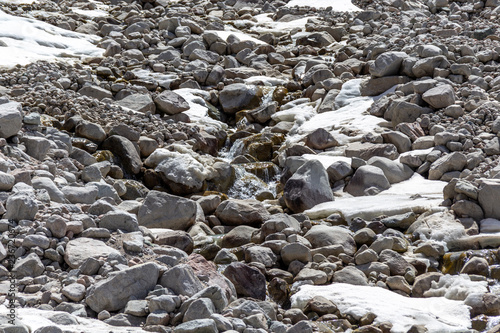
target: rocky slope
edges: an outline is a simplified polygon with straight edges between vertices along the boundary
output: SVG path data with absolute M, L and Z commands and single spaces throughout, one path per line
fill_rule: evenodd
M 118 1 L 0 1 L 0 304 L 0 325 L 4 332 L 284 332 L 497 332 L 500 313 L 500 205 L 500 140 L 499 1 L 361 1 L 319 0 L 310 2 L 253 0 L 199 1 L 136 0 Z M 13 310 L 16 320 L 9 322 Z

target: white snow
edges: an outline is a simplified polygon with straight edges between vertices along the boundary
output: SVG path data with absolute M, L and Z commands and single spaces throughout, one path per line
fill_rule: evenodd
M 252 77 L 245 79 L 244 78 L 244 83 L 250 85 L 260 83 L 262 82 L 265 86 L 272 86 L 285 85 L 287 81 L 288 80 L 273 77 L 261 76 L 252 76 Z
M 305 6 L 318 9 L 323 8 L 331 7 L 333 11 L 349 11 L 349 12 L 362 10 L 356 6 L 352 4 L 350 0 L 310 0 L 306 1 L 300 0 L 292 0 L 286 4 L 285 7 Z
M 470 277 L 466 274 L 456 275 L 451 275 L 447 274 L 442 276 L 441 276 L 438 282 L 433 281 L 429 290 L 423 293 L 425 297 L 444 297 L 451 300 L 459 300 L 464 301 L 468 296 L 476 293 L 483 294 L 488 292 L 487 281 L 471 281 Z
M 338 198 L 334 201 L 322 203 L 304 212 L 312 219 L 319 219 L 324 218 L 334 213 L 340 213 L 348 222 L 356 217 L 360 217 L 369 220 L 382 215 L 396 215 L 411 211 L 421 213 L 428 210 L 435 211 L 444 210 L 438 205 L 443 201 L 442 194 L 442 190 L 446 183 L 438 181 L 430 181 L 415 173 L 409 180 L 395 184 L 389 189 L 374 196 L 351 197 L 347 193 L 343 198 Z M 419 193 L 419 197 L 414 195 Z
M 57 58 L 78 58 L 84 56 L 101 56 L 104 50 L 93 45 L 92 42 L 97 42 L 99 37 L 77 33 L 62 29 L 40 21 L 10 15 L 0 10 L 0 41 L 5 43 L 8 47 L 0 47 L 0 66 L 11 67 L 19 64 L 24 65 L 39 60 L 53 60 Z
M 309 154 L 300 155 L 307 160 L 318 160 L 323 166 L 326 170 L 332 163 L 339 161 L 343 161 L 349 164 L 351 164 L 351 158 L 349 157 L 342 156 L 325 153 L 320 153 L 322 154 L 315 154 L 317 155 Z
M 247 41 L 245 40 L 253 41 L 257 44 L 259 45 L 263 44 L 267 44 L 266 43 L 258 39 L 240 31 L 228 26 L 225 26 L 227 30 L 223 31 L 215 30 L 208 30 L 205 32 L 209 32 L 217 34 L 217 35 L 226 42 L 229 35 L 234 35 L 242 41 Z
M 95 9 L 97 10 L 90 10 L 73 7 L 70 7 L 70 8 L 73 12 L 90 18 L 101 17 L 105 17 L 109 15 L 109 13 L 103 10 Z
M 0 3 L 20 4 L 32 4 L 38 1 L 36 0 L 0 0 Z
M 319 286 L 307 285 L 300 288 L 299 292 L 291 297 L 292 307 L 304 309 L 308 301 L 317 296 L 322 296 L 334 302 L 342 314 L 349 314 L 358 319 L 370 311 L 376 315 L 375 323 L 390 322 L 394 325 L 390 332 L 399 333 L 406 333 L 412 325 L 418 324 L 423 325 L 431 332 L 435 333 L 440 332 L 469 332 L 471 327 L 470 314 L 467 306 L 461 301 L 450 300 L 443 297 L 423 298 L 413 298 L 405 297 L 385 289 L 377 287 L 361 286 L 339 283 L 335 283 L 327 286 Z
M 82 332 L 108 333 L 112 331 L 117 333 L 140 332 L 147 332 L 137 327 L 124 327 L 112 326 L 98 320 L 73 316 L 72 317 L 78 321 L 79 325 L 59 325 L 48 319 L 55 315 L 62 314 L 72 316 L 68 313 L 59 311 L 45 311 L 34 308 L 16 308 L 16 324 L 22 324 L 30 328 L 30 332 L 33 332 L 38 329 L 47 326 L 57 326 L 65 332 L 77 333 Z M 0 305 L 0 316 L 6 316 L 9 310 L 8 310 L 5 305 Z

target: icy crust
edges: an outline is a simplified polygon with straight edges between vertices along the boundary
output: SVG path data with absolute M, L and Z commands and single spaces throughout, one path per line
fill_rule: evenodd
M 352 4 L 350 0 L 311 0 L 307 1 L 299 0 L 292 0 L 287 3 L 286 7 L 305 6 L 318 9 L 330 7 L 332 8 L 332 11 L 343 12 L 350 12 L 361 11 L 360 8 Z
M 471 325 L 469 309 L 462 301 L 450 300 L 444 297 L 422 298 L 409 298 L 379 287 L 361 286 L 339 283 L 335 283 L 327 286 L 320 286 L 308 285 L 300 287 L 300 291 L 291 297 L 292 307 L 303 309 L 314 296 L 323 296 L 336 304 L 342 314 L 350 314 L 355 318 L 360 318 L 369 312 L 376 314 L 375 324 L 386 322 L 390 322 L 394 325 L 390 332 L 399 333 L 406 333 L 414 325 L 425 325 L 429 332 L 449 333 L 470 332 Z
M 79 58 L 85 56 L 101 56 L 104 50 L 93 45 L 92 42 L 97 42 L 99 37 L 77 33 L 56 27 L 40 21 L 10 15 L 0 10 L 0 40 L 8 46 L 0 47 L 0 67 L 12 67 L 18 64 L 23 65 L 39 60 L 53 60 L 57 58 Z
M 23 325 L 29 328 L 31 333 L 42 327 L 51 326 L 57 326 L 65 332 L 72 333 L 90 332 L 97 333 L 106 333 L 113 332 L 118 333 L 147 332 L 142 329 L 137 327 L 122 327 L 109 325 L 99 320 L 79 317 L 70 314 L 66 312 L 58 311 L 45 311 L 34 308 L 16 308 L 16 313 L 17 317 L 16 321 L 16 325 Z M 72 317 L 79 324 L 58 325 L 50 319 L 56 316 Z M 0 320 L 4 320 L 9 312 L 5 305 L 0 305 Z
M 410 179 L 393 185 L 390 189 L 384 191 L 377 195 L 373 196 L 351 197 L 347 193 L 343 193 L 344 196 L 333 201 L 320 204 L 304 212 L 312 219 L 318 219 L 325 218 L 334 213 L 340 213 L 347 221 L 351 221 L 353 218 L 358 217 L 368 220 L 375 218 L 381 215 L 394 215 L 401 214 L 412 211 L 416 213 L 422 213 L 426 211 L 441 211 L 446 208 L 439 206 L 443 200 L 442 193 L 444 187 L 447 183 L 439 181 L 430 181 L 415 173 Z

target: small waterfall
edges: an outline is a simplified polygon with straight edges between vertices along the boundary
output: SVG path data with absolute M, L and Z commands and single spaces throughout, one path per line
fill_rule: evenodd
M 246 170 L 243 165 L 237 165 L 237 164 L 232 166 L 235 168 L 235 180 L 233 185 L 227 193 L 229 197 L 239 199 L 245 199 L 254 198 L 259 193 L 263 191 L 268 191 L 272 193 L 275 198 L 276 196 L 276 183 L 279 176 L 271 177 L 267 174 L 266 181 L 251 173 Z

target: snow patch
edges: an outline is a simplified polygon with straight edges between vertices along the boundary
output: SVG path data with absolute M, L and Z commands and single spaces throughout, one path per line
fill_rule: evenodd
M 451 300 L 457 300 L 464 301 L 469 295 L 478 293 L 483 294 L 488 292 L 487 281 L 471 281 L 470 277 L 466 274 L 456 275 L 451 275 L 447 274 L 442 276 L 441 276 L 438 282 L 434 281 L 431 283 L 431 287 L 428 291 L 424 292 L 424 297 L 444 297 Z
M 318 9 L 330 7 L 332 8 L 332 11 L 339 12 L 350 12 L 361 11 L 360 8 L 352 4 L 350 0 L 310 0 L 306 2 L 302 0 L 290 0 L 284 7 L 296 7 L 294 6 L 302 7 L 304 6 Z
M 357 319 L 370 312 L 376 314 L 375 324 L 390 322 L 394 325 L 390 332 L 399 333 L 406 333 L 412 325 L 424 325 L 431 332 L 447 332 L 451 333 L 470 332 L 471 324 L 469 310 L 467 306 L 461 301 L 450 300 L 444 297 L 424 298 L 409 298 L 379 287 L 361 286 L 339 283 L 326 286 L 319 286 L 307 285 L 300 288 L 299 292 L 291 297 L 292 307 L 304 309 L 308 301 L 317 296 L 323 296 L 336 304 L 342 314 L 350 314 Z
M 57 58 L 79 58 L 83 56 L 100 56 L 105 51 L 91 43 L 96 42 L 101 38 L 95 36 L 91 36 L 70 31 L 56 27 L 44 22 L 10 15 L 0 10 L 0 41 L 8 46 L 0 46 L 0 66 L 12 67 L 18 64 L 23 65 L 39 60 L 47 60 L 51 61 Z

